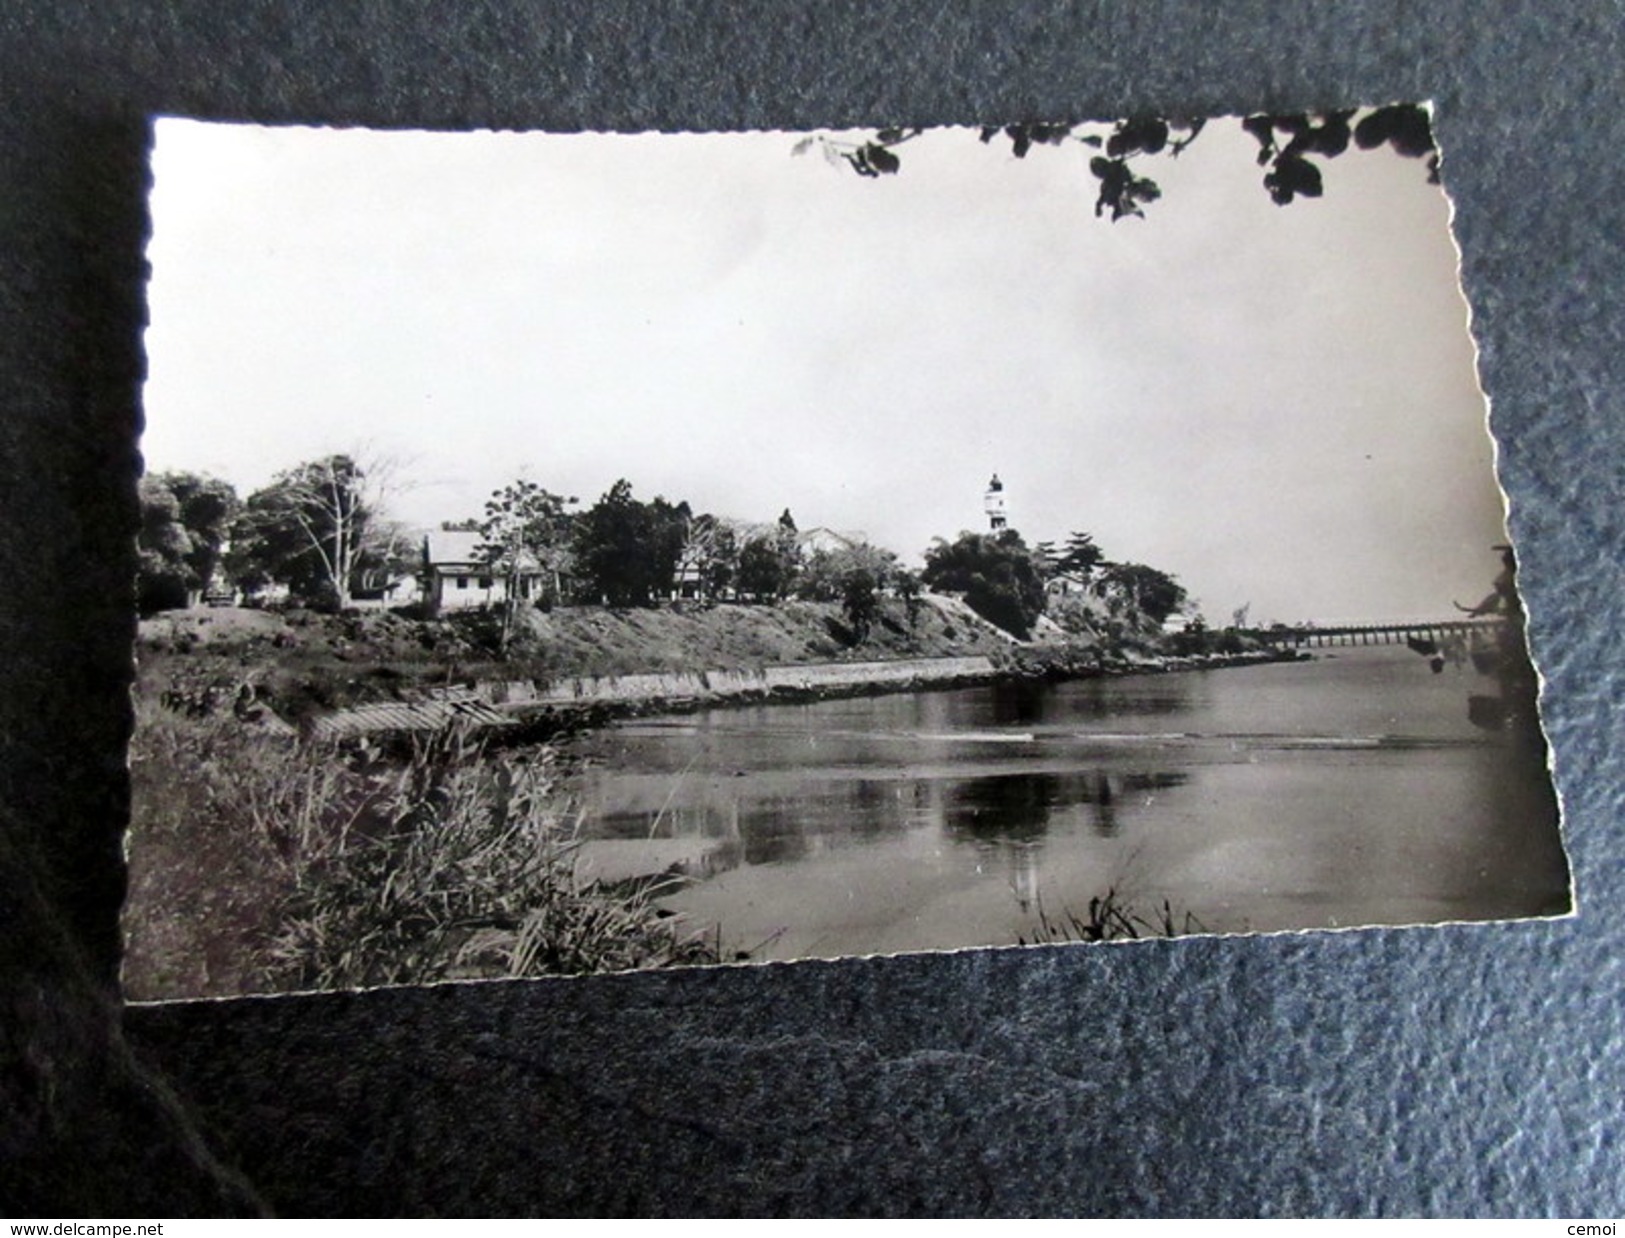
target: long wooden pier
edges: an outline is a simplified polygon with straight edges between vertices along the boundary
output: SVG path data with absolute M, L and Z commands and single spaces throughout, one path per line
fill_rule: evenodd
M 1401 644 L 1414 640 L 1445 641 L 1454 638 L 1472 641 L 1475 636 L 1492 641 L 1502 633 L 1506 620 L 1498 616 L 1393 623 L 1368 623 L 1288 626 L 1246 630 L 1243 634 L 1273 646 L 1299 648 Z

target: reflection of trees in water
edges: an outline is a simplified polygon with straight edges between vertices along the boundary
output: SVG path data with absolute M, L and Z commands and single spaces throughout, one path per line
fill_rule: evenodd
M 913 784 L 891 780 L 859 780 L 849 785 L 846 807 L 839 825 L 842 833 L 860 840 L 868 840 L 892 835 L 904 827 L 913 816 L 915 801 Z
M 990 705 L 993 725 L 999 726 L 1040 722 L 1044 719 L 1046 702 L 1052 690 L 1049 685 L 1040 681 L 1019 680 L 1008 682 L 996 682 L 989 687 Z
M 1179 771 L 1117 773 L 1098 768 L 1074 773 L 1028 772 L 982 778 L 948 784 L 942 795 L 941 820 L 949 838 L 992 852 L 1004 871 L 1013 896 L 1024 914 L 1039 906 L 1040 860 L 1051 823 L 1056 812 L 1087 805 L 1094 833 L 1107 838 L 1118 832 L 1120 812 L 1133 810 L 1147 795 L 1186 784 L 1189 775 Z
M 1039 680 L 1024 680 L 991 684 L 977 700 L 976 714 L 957 721 L 970 728 L 1036 725 L 1051 721 L 1066 723 L 1078 720 L 1120 719 L 1127 716 L 1154 717 L 1186 712 L 1201 704 L 1202 687 L 1187 676 L 1171 676 L 1134 684 L 1121 679 L 1098 681 L 1081 681 L 1059 686 Z
M 791 862 L 807 858 L 814 851 L 803 815 L 806 806 L 790 796 L 775 796 L 753 802 L 741 818 L 741 830 L 744 847 L 744 861 L 748 866 Z
M 737 799 L 714 799 L 708 796 L 696 802 L 683 800 L 674 795 L 671 802 L 655 806 L 622 809 L 614 811 L 587 811 L 591 824 L 589 834 L 593 838 L 624 840 L 649 839 L 728 839 L 739 833 L 739 805 Z
M 699 880 L 705 880 L 736 869 L 744 862 L 745 847 L 742 839 L 732 838 L 714 842 L 695 857 L 679 861 L 675 869 L 683 876 Z
M 800 862 L 835 848 L 893 838 L 916 828 L 937 828 L 951 841 L 986 848 L 1034 853 L 1006 858 L 1030 865 L 1059 814 L 1073 814 L 1070 828 L 1077 828 L 1076 809 L 1085 809 L 1088 827 L 1101 837 L 1115 836 L 1125 815 L 1141 805 L 1147 795 L 1183 785 L 1190 775 L 1179 771 L 1118 771 L 1098 768 L 1065 772 L 1027 771 L 973 778 L 857 779 L 810 784 L 804 791 L 764 795 L 753 791 L 749 780 L 718 780 L 697 792 L 697 802 L 677 796 L 663 806 L 596 816 L 591 832 L 598 838 L 706 839 L 730 845 L 706 850 L 722 867 Z M 1022 869 L 1012 869 L 1012 884 L 1020 893 Z
M 1102 772 L 1096 772 L 1095 796 L 1092 801 L 1096 808 L 1096 831 L 1103 836 L 1111 836 L 1117 832 L 1117 797 L 1112 788 L 1110 779 Z
M 1201 702 L 1196 699 L 1197 684 L 1194 676 L 1167 676 L 1136 690 L 1121 681 L 1090 681 L 1084 690 L 1068 695 L 1065 703 L 1066 719 L 1114 720 L 1132 716 L 1153 717 L 1184 713 L 1194 710 Z
M 1097 831 L 1105 837 L 1115 833 L 1117 803 L 1122 801 L 1141 807 L 1154 792 L 1181 787 L 1189 781 L 1190 774 L 1182 771 L 1159 771 L 1127 773 L 1115 776 L 1115 790 L 1112 782 L 1103 775 L 1102 784 L 1106 793 L 1098 801 Z
M 942 819 L 945 832 L 958 841 L 1019 845 L 1033 843 L 1044 837 L 1056 812 L 1088 805 L 1095 832 L 1109 837 L 1118 831 L 1120 812 L 1133 809 L 1136 796 L 1184 785 L 1189 775 L 1179 770 L 1123 773 L 1097 769 L 1072 773 L 1032 772 L 1006 774 L 949 784 L 943 795 Z
M 896 835 L 920 815 L 919 785 L 885 779 L 858 779 L 813 787 L 806 796 L 778 795 L 750 801 L 740 813 L 740 827 L 747 864 L 785 863 L 800 860 L 844 843 L 869 841 Z
M 907 781 L 881 778 L 815 783 L 803 793 L 761 794 L 748 779 L 723 779 L 691 792 L 693 799 L 682 798 L 682 789 L 665 805 L 592 814 L 592 836 L 609 839 L 677 839 L 738 840 L 738 854 L 745 864 L 757 865 L 800 861 L 835 847 L 892 837 L 921 822 L 938 820 L 941 816 L 942 784 L 929 780 Z
M 1117 776 L 1122 794 L 1140 794 L 1181 787 L 1189 781 L 1190 774 L 1182 771 L 1161 771 L 1146 773 L 1127 773 Z
M 967 780 L 950 788 L 944 799 L 944 824 L 951 836 L 986 841 L 1031 841 L 1041 837 L 1046 831 L 1052 807 L 1060 789 L 1060 776 L 1046 773 L 1016 773 Z
M 1026 914 L 1039 905 L 1039 873 L 1038 856 L 1042 844 L 1034 843 L 1019 843 L 998 847 L 1004 862 L 1010 887 L 1022 912 Z

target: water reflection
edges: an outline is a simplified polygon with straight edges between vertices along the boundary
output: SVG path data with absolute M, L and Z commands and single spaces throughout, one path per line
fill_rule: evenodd
M 1022 915 L 1030 914 L 1039 904 L 1041 892 L 1041 869 L 1038 843 L 1013 842 L 999 849 L 1012 894 Z
M 732 948 L 776 935 L 775 958 L 1006 942 L 1029 936 L 1034 909 L 1081 908 L 1111 888 L 1154 908 L 1165 899 L 1213 929 L 1234 930 L 1524 915 L 1562 899 L 1566 886 L 1546 785 L 1516 769 L 1462 717 L 1460 685 L 1416 670 L 1414 656 L 1403 650 L 1236 671 L 992 688 L 713 712 L 633 723 L 598 734 L 581 791 L 585 833 L 613 871 L 679 871 L 700 879 L 671 904 L 705 923 L 720 924 Z
M 1121 722 L 1132 719 L 1161 719 L 1203 710 L 1209 706 L 1212 695 L 1210 678 L 1194 675 L 1136 677 L 1112 680 L 1086 680 L 1063 685 L 1060 694 L 1051 689 L 1050 694 L 1064 697 L 1068 720 Z M 1053 701 L 1049 707 L 1053 715 Z
M 960 840 L 1030 843 L 1041 839 L 1053 826 L 1071 829 L 1084 822 L 1099 837 L 1112 837 L 1120 827 L 1120 812 L 1132 812 L 1138 802 L 1155 792 L 1183 787 L 1191 777 L 1186 771 L 1122 772 L 1093 769 L 1071 773 L 1041 772 L 1014 773 L 966 779 L 952 784 L 945 794 L 941 820 L 947 836 Z
M 671 866 L 690 875 L 709 875 L 739 865 L 795 864 L 839 848 L 877 844 L 901 834 L 923 832 L 948 844 L 989 851 L 1038 849 L 1050 834 L 1084 832 L 1111 839 L 1139 809 L 1153 805 L 1156 793 L 1185 787 L 1192 773 L 1181 770 L 1148 771 L 1093 768 L 1070 772 L 1016 768 L 1009 772 L 921 777 L 830 777 L 827 770 L 788 783 L 767 778 L 604 774 L 588 791 L 584 808 L 594 839 L 647 842 L 650 857 L 680 856 Z
M 740 812 L 737 798 L 734 802 L 735 812 L 740 816 L 743 841 L 742 857 L 744 862 L 755 865 L 792 862 L 808 858 L 815 853 L 814 839 L 808 834 L 801 819 L 797 800 L 793 797 L 772 796 L 751 803 L 746 811 Z
M 992 685 L 989 690 L 991 721 L 998 725 L 1022 725 L 1041 721 L 1046 715 L 1046 701 L 1049 691 L 1049 685 L 1035 681 L 1017 681 Z
M 1030 842 L 1042 837 L 1048 826 L 1052 804 L 1058 795 L 1062 778 L 1053 774 L 1011 774 L 972 779 L 956 784 L 945 798 L 942 820 L 950 837 L 976 840 Z

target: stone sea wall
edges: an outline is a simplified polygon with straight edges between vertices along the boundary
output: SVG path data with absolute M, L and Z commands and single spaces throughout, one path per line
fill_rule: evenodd
M 1000 673 L 991 659 L 981 656 L 775 666 L 747 670 L 650 673 L 595 677 L 569 677 L 547 682 L 520 681 L 494 682 L 479 686 L 479 696 L 491 704 L 520 712 L 533 708 L 688 701 L 704 702 L 743 698 L 791 698 L 860 691 L 893 690 L 990 680 Z
M 595 726 L 618 717 L 690 711 L 710 706 L 769 701 L 788 702 L 974 685 L 1012 679 L 1054 679 L 1084 676 L 1204 670 L 1301 659 L 1305 655 L 1268 650 L 1183 657 L 1100 658 L 1051 649 L 1048 656 L 1001 657 L 969 656 L 769 666 L 751 669 L 566 677 L 549 680 L 494 680 L 436 690 L 424 699 L 340 710 L 314 721 L 312 732 L 328 738 L 410 733 L 442 727 L 453 717 L 515 742 L 548 737 L 557 732 Z

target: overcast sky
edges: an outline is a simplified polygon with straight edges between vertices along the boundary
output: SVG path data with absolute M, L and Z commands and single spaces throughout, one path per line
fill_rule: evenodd
M 1417 159 L 1353 150 L 1326 165 L 1326 197 L 1277 208 L 1261 188 L 1255 143 L 1232 121 L 1212 123 L 1179 159 L 1142 160 L 1165 193 L 1144 219 L 1096 220 L 1087 146 L 1037 147 L 1023 160 L 967 130 L 939 130 L 900 146 L 901 173 L 870 181 L 795 148 L 798 134 L 638 135 L 439 134 L 269 128 L 164 120 L 157 125 L 144 452 L 150 469 L 211 471 L 248 493 L 299 461 L 360 446 L 403 462 L 393 513 L 418 526 L 478 515 L 492 489 L 521 475 L 589 504 L 623 476 L 641 498 L 687 499 L 696 510 L 767 522 L 788 506 L 801 526 L 860 531 L 914 563 L 935 537 L 985 527 L 981 492 L 994 470 L 1005 480 L 1013 524 L 1031 543 L 1089 530 L 1111 559 L 1146 562 L 1176 575 L 1215 621 L 1250 601 L 1253 620 L 1436 618 L 1489 592 L 1503 520 L 1443 195 Z

